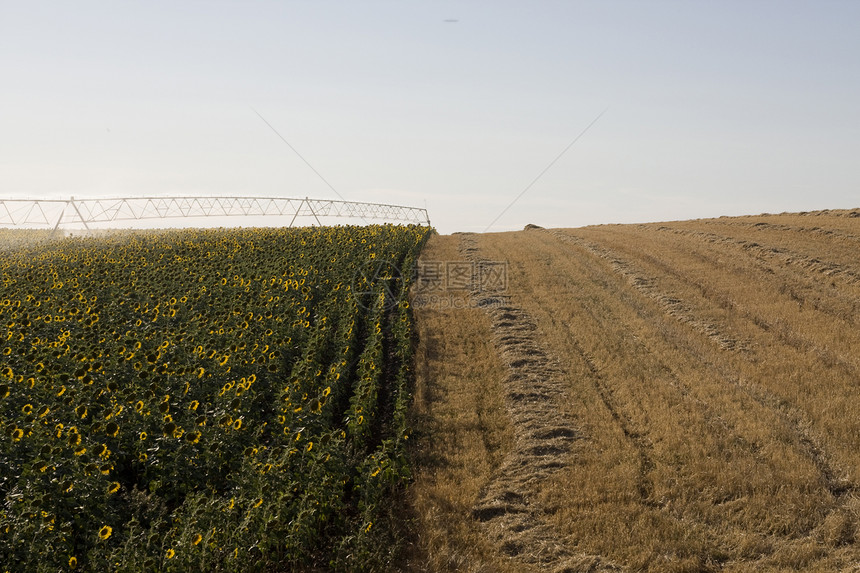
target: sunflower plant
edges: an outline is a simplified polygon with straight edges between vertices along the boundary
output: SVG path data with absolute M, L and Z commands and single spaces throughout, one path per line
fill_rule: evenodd
M 350 570 L 381 568 L 396 549 L 386 523 L 391 495 L 409 476 L 404 454 L 411 355 L 411 318 L 403 297 L 410 278 L 362 272 L 370 260 L 409 271 L 428 233 L 415 225 L 289 229 L 234 229 L 119 232 L 98 237 L 23 242 L 0 253 L 0 561 L 35 571 L 183 571 L 188 570 L 239 571 L 316 567 Z

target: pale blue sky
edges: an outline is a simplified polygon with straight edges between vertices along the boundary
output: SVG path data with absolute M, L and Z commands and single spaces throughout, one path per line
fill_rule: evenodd
M 158 194 L 243 194 L 335 198 L 333 192 L 253 113 L 255 108 L 348 200 L 427 206 L 439 231 L 482 231 L 596 116 L 608 111 L 491 229 L 518 229 L 529 223 L 560 227 L 860 206 L 860 33 L 860 2 L 457 1 L 147 2 L 114 1 L 34 2 L 0 0 L 0 194 L 4 197 L 79 197 Z

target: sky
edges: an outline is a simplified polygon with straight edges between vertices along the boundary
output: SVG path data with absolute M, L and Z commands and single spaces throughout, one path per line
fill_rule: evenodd
M 438 232 L 515 230 L 530 223 L 550 227 L 659 221 L 860 206 L 860 1 L 468 1 L 110 1 L 45 2 L 0 0 L 0 198 L 47 198 L 167 195 L 244 195 L 341 199 L 426 207 Z

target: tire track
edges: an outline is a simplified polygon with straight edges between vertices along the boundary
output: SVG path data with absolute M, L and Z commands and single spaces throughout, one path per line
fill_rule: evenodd
M 694 370 L 709 373 L 711 388 L 721 394 L 720 383 L 735 386 L 735 396 L 750 396 L 753 391 L 759 392 L 750 401 L 762 409 L 775 430 L 774 434 L 791 439 L 793 454 L 809 471 L 810 483 L 816 483 L 815 493 L 825 499 L 820 506 L 824 513 L 805 530 L 752 530 L 771 540 L 788 546 L 798 539 L 808 539 L 825 534 L 827 523 L 837 523 L 848 512 L 855 488 L 831 461 L 821 442 L 810 429 L 809 418 L 764 389 L 737 378 L 727 364 L 748 358 L 744 353 L 732 353 L 728 363 L 718 349 L 693 342 L 685 328 L 659 329 L 662 342 L 668 342 L 675 352 L 691 356 Z M 745 488 L 714 489 L 707 491 L 688 490 L 697 501 L 690 503 L 687 497 L 665 491 L 665 482 L 657 482 L 672 467 L 666 465 L 666 450 L 661 449 L 660 436 L 643 435 L 635 431 L 636 425 L 620 417 L 611 393 L 612 375 L 602 371 L 602 366 L 576 338 L 572 327 L 561 321 L 568 333 L 565 342 L 570 351 L 569 356 L 579 355 L 593 376 L 601 376 L 594 382 L 598 394 L 627 439 L 633 442 L 639 455 L 639 492 L 643 508 L 658 519 L 675 519 L 688 528 L 706 531 L 715 523 L 721 523 L 730 536 L 737 538 L 749 535 L 750 522 L 732 520 L 744 503 L 748 492 Z M 744 417 L 734 418 L 733 411 L 713 402 L 709 394 L 701 398 L 694 386 L 688 383 L 691 378 L 689 370 L 674 368 L 674 362 L 658 358 L 660 344 L 648 336 L 637 336 L 631 336 L 638 347 L 657 360 L 653 382 L 660 382 L 673 389 L 686 405 L 680 417 L 693 413 L 700 421 L 701 427 L 732 450 L 743 451 L 745 462 L 773 467 L 761 452 L 763 441 L 743 431 Z M 592 275 L 585 280 L 605 290 L 610 299 L 625 300 L 629 309 L 650 325 L 661 321 L 660 311 L 647 303 L 646 297 L 624 295 L 623 281 L 600 279 L 597 274 L 605 276 L 608 265 L 592 252 Z M 618 320 L 587 305 L 578 310 L 601 322 Z M 720 507 L 707 517 L 689 509 L 696 503 Z M 615 340 L 626 327 L 616 326 L 620 331 L 605 330 L 604 336 Z M 739 458 L 727 458 L 723 462 L 737 464 Z M 721 541 L 704 537 L 716 547 Z M 709 360 L 695 356 L 701 351 Z M 627 354 L 632 347 L 620 351 Z
M 651 445 L 645 435 L 632 429 L 632 421 L 621 412 L 612 396 L 611 391 L 595 362 L 593 357 L 587 352 L 575 338 L 571 338 L 571 344 L 585 364 L 592 376 L 595 388 L 602 402 L 624 435 L 633 445 L 637 453 L 639 468 L 637 479 L 637 489 L 641 502 L 646 505 L 654 505 L 651 499 L 654 486 L 648 476 L 649 472 L 655 468 L 655 464 L 650 453 Z
M 715 297 L 711 289 L 697 280 L 676 275 L 676 277 L 698 288 L 707 297 L 712 299 L 724 310 L 734 310 L 761 330 L 774 336 L 781 342 L 799 351 L 814 352 L 822 363 L 829 367 L 837 367 L 843 374 L 853 377 L 860 375 L 860 366 L 839 356 L 829 348 L 822 348 L 813 341 L 791 329 L 789 325 L 778 319 L 773 322 L 724 296 Z M 708 233 L 682 230 L 661 226 L 657 230 L 669 231 L 682 236 L 690 236 L 711 244 L 718 243 L 734 246 L 747 242 Z M 828 311 L 827 309 L 816 307 L 818 311 L 851 324 L 855 324 L 855 320 L 846 319 L 842 314 Z M 783 285 L 783 289 L 787 290 L 789 297 L 803 305 L 803 299 L 797 296 L 787 285 Z M 775 270 L 763 264 L 759 267 L 768 274 L 774 274 Z M 694 255 L 708 263 L 707 257 L 699 254 Z M 860 301 L 854 301 L 855 309 Z M 723 240 L 712 239 L 716 237 Z M 773 250 L 761 248 L 768 251 Z
M 814 426 L 804 412 L 757 383 L 739 378 L 722 362 L 708 358 L 696 350 L 680 337 L 675 337 L 672 342 L 680 348 L 685 347 L 687 352 L 694 357 L 728 384 L 737 388 L 763 408 L 776 413 L 777 419 L 781 421 L 785 430 L 795 436 L 802 452 L 810 459 L 822 478 L 824 486 L 837 501 L 844 501 L 847 494 L 855 494 L 859 488 L 845 477 L 830 461 L 825 449 L 820 440 L 809 430 Z
M 784 278 L 780 288 L 781 294 L 786 294 L 800 306 L 808 305 L 815 310 L 852 325 L 857 325 L 860 306 L 860 297 L 842 291 L 835 297 L 836 280 L 852 286 L 856 281 L 850 277 L 841 276 L 830 267 L 841 268 L 837 263 L 823 263 L 819 271 L 807 272 L 810 266 L 822 263 L 815 257 L 807 257 L 810 265 L 798 267 L 787 260 L 782 260 L 772 254 L 773 248 L 763 247 L 758 243 L 746 241 L 746 249 L 739 239 L 733 239 L 712 233 L 700 232 L 661 225 L 651 228 L 665 232 L 670 232 L 679 236 L 689 236 L 708 244 L 724 244 L 729 248 L 740 250 L 751 256 L 753 262 L 751 266 L 771 275 L 776 275 L 778 270 L 791 274 L 795 280 L 789 281 Z M 799 231 L 806 228 L 761 223 L 782 230 L 794 229 Z M 860 237 L 853 235 L 843 235 L 843 239 L 851 238 L 860 241 Z M 822 282 L 821 272 L 830 280 L 829 288 L 826 280 Z M 744 226 L 738 223 L 723 223 L 723 225 Z M 820 230 L 828 234 L 841 231 Z M 746 225 L 757 226 L 760 224 L 746 223 Z M 805 295 L 803 290 L 810 291 Z M 789 257 L 792 262 L 796 259 Z
M 656 231 L 669 232 L 681 235 L 695 237 L 705 242 L 728 245 L 746 252 L 756 258 L 775 261 L 783 267 L 796 267 L 804 271 L 808 274 L 819 274 L 831 278 L 839 278 L 849 284 L 854 285 L 860 284 L 860 272 L 838 263 L 823 261 L 815 257 L 810 257 L 782 247 L 767 246 L 754 241 L 739 239 L 704 231 L 693 231 L 661 225 L 656 227 Z
M 641 293 L 658 303 L 664 310 L 666 314 L 691 327 L 716 343 L 721 349 L 729 351 L 745 351 L 749 350 L 748 342 L 726 334 L 726 328 L 696 317 L 692 308 L 675 295 L 661 290 L 657 287 L 655 279 L 646 276 L 630 262 L 624 260 L 608 249 L 599 246 L 579 237 L 567 234 L 559 230 L 546 231 L 563 242 L 577 245 L 594 255 L 609 262 L 613 270 L 627 279 L 629 283 Z
M 854 234 L 841 229 L 829 229 L 817 226 L 813 227 L 809 227 L 762 222 L 728 221 L 710 221 L 705 223 L 711 225 L 715 225 L 737 227 L 750 229 L 767 230 L 792 233 L 803 233 L 808 234 L 855 243 L 860 243 L 860 236 Z
M 813 425 L 806 415 L 793 405 L 754 382 L 742 380 L 732 373 L 724 362 L 712 359 L 702 354 L 680 336 L 676 335 L 672 339 L 672 343 L 678 348 L 683 349 L 727 383 L 737 388 L 763 408 L 773 412 L 788 433 L 795 436 L 800 450 L 811 461 L 821 477 L 824 487 L 832 495 L 839 505 L 847 500 L 849 495 L 857 494 L 858 487 L 847 479 L 844 474 L 831 464 L 825 448 L 810 430 Z M 651 285 L 630 269 L 634 268 L 631 264 L 616 257 L 612 251 L 593 245 L 582 239 L 556 231 L 549 232 L 564 241 L 569 238 L 574 239 L 568 241 L 589 250 L 594 255 L 609 261 L 614 271 L 619 273 L 640 290 L 637 285 Z M 652 291 L 643 293 L 650 298 L 654 298 Z M 678 276 L 676 278 L 689 282 L 685 277 Z M 782 341 L 791 346 L 796 347 L 789 341 Z M 675 382 L 680 383 L 674 375 Z
M 495 347 L 509 370 L 504 384 L 506 403 L 516 438 L 513 450 L 499 468 L 497 475 L 486 487 L 472 511 L 472 518 L 481 523 L 487 535 L 504 555 L 544 571 L 566 572 L 579 571 L 618 571 L 622 569 L 599 556 L 575 553 L 571 541 L 559 538 L 558 533 L 547 518 L 553 509 L 542 506 L 539 495 L 542 483 L 551 475 L 569 465 L 575 443 L 585 438 L 562 408 L 565 397 L 561 371 L 556 360 L 539 344 L 536 324 L 528 314 L 499 289 L 480 287 L 480 275 L 485 261 L 481 258 L 475 237 L 466 233 L 460 240 L 460 251 L 467 260 L 474 263 L 471 296 L 475 305 L 483 309 L 490 318 Z
M 625 416 L 617 406 L 612 396 L 612 391 L 595 359 L 580 343 L 573 335 L 573 329 L 567 325 L 570 332 L 567 342 L 582 359 L 594 379 L 594 384 L 597 392 L 607 409 L 625 436 L 630 440 L 638 454 L 640 469 L 638 478 L 640 501 L 644 506 L 665 510 L 665 499 L 655 499 L 653 493 L 654 486 L 648 475 L 656 466 L 653 446 L 646 433 L 636 430 L 633 421 Z M 668 386 L 701 417 L 702 424 L 715 435 L 732 436 L 732 443 L 743 444 L 747 451 L 753 451 L 755 446 L 738 433 L 736 426 L 729 421 L 708 402 L 698 397 L 691 386 L 684 381 L 684 376 L 680 374 L 668 364 L 656 358 L 658 368 L 662 375 L 659 379 Z M 633 284 L 642 284 L 641 275 L 629 270 L 636 268 L 631 264 L 618 258 L 609 249 L 603 249 L 602 253 L 590 251 L 591 255 L 598 259 L 608 259 L 615 263 L 622 262 L 611 266 L 611 270 L 629 279 L 633 277 Z M 631 303 L 630 308 L 641 318 L 650 323 L 655 319 L 639 304 Z M 639 347 L 648 354 L 657 357 L 649 339 L 637 338 Z M 589 314 L 597 322 L 601 321 L 587 306 L 581 310 Z M 684 346 L 675 342 L 672 347 L 685 351 Z M 655 285 L 656 280 L 649 280 L 649 286 Z M 688 325 L 690 321 L 678 321 Z M 557 238 L 556 232 L 549 232 Z M 651 290 L 648 294 L 653 295 L 655 291 Z M 561 235 L 562 243 L 566 235 Z M 622 270 L 629 271 L 625 275 Z M 690 515 L 684 518 L 690 520 Z

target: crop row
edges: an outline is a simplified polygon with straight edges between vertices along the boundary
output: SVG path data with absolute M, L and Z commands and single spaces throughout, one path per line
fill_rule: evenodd
M 427 233 L 422 227 L 371 226 L 297 229 L 207 230 L 123 233 L 96 238 L 68 239 L 3 252 L 0 265 L 0 561 L 35 571 L 80 570 L 180 570 L 241 571 L 321 565 L 338 569 L 373 568 L 389 558 L 390 534 L 385 524 L 386 502 L 408 474 L 403 452 L 408 435 L 405 420 L 411 357 L 410 312 L 404 296 L 410 270 Z

